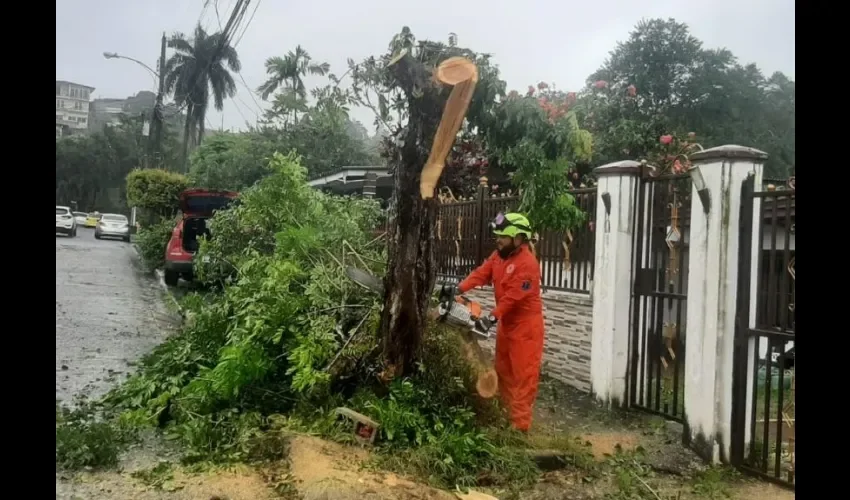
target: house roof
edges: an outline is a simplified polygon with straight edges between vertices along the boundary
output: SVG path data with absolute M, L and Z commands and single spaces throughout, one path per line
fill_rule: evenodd
M 58 84 L 60 83 L 72 85 L 85 88 L 91 91 L 95 90 L 95 87 L 93 87 L 68 81 L 60 80 L 56 80 L 57 85 Z

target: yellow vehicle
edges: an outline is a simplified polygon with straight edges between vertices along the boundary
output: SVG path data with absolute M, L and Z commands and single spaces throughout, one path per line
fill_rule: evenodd
M 85 227 L 90 228 L 95 228 L 100 220 L 102 216 L 99 212 L 89 213 L 85 221 Z

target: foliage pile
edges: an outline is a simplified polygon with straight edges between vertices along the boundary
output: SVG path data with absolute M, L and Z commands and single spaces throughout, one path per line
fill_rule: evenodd
M 298 156 L 275 154 L 270 166 L 273 173 L 242 193 L 241 204 L 216 214 L 210 225 L 217 238 L 203 242 L 198 255 L 210 257 L 198 270 L 203 279 L 227 282 L 219 294 L 188 297 L 184 305 L 194 313 L 179 335 L 168 340 L 143 360 L 140 371 L 108 396 L 107 403 L 121 412 L 122 423 L 164 427 L 168 434 L 184 443 L 190 460 L 228 461 L 248 458 L 262 435 L 273 433 L 279 414 L 288 414 L 288 425 L 339 436 L 339 428 L 330 413 L 335 406 L 346 405 L 382 421 L 382 445 L 387 457 L 409 456 L 404 470 L 416 470 L 442 485 L 473 484 L 482 476 L 494 481 L 528 480 L 535 469 L 526 456 L 503 445 L 503 439 L 485 430 L 480 420 L 501 421 L 495 405 L 474 399 L 474 379 L 452 329 L 431 328 L 417 373 L 386 386 L 379 376 L 377 325 L 380 297 L 368 295 L 345 277 L 342 266 L 353 265 L 379 274 L 385 258 L 382 246 L 368 235 L 380 212 L 375 201 L 330 196 L 309 188 Z
M 56 405 L 56 462 L 57 466 L 70 469 L 84 467 L 107 467 L 116 465 L 121 447 L 131 436 L 131 432 L 121 427 L 99 418 L 93 404 L 81 400 L 77 407 L 72 409 Z

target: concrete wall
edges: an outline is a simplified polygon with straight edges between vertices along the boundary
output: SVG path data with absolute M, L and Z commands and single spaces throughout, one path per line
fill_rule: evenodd
M 543 364 L 543 373 L 582 391 L 590 392 L 590 365 L 592 318 L 592 301 L 590 296 L 563 292 L 545 291 L 543 295 L 545 326 L 545 338 Z M 492 288 L 481 288 L 473 291 L 465 295 L 481 303 L 484 311 L 490 311 L 496 307 Z M 495 339 L 481 345 L 494 353 Z

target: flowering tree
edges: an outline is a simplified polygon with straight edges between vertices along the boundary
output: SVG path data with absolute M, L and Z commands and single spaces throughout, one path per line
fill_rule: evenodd
M 691 166 L 689 155 L 704 148 L 696 141 L 696 132 L 690 132 L 683 136 L 678 136 L 671 134 L 667 134 L 661 135 L 658 139 L 658 145 L 646 158 L 651 165 L 658 167 L 658 174 L 681 174 L 686 172 Z
M 572 109 L 577 99 L 575 92 L 564 92 L 545 82 L 541 82 L 535 87 L 530 85 L 523 95 L 516 91 L 511 92 L 495 107 L 489 120 L 485 123 L 482 133 L 493 161 L 504 171 L 512 175 L 512 184 L 519 190 L 521 198 L 519 210 L 526 213 L 539 229 L 570 230 L 583 221 L 584 215 L 569 192 L 576 184 L 581 184 L 578 168 L 579 163 L 590 161 L 593 142 L 591 134 L 579 125 L 578 116 Z

